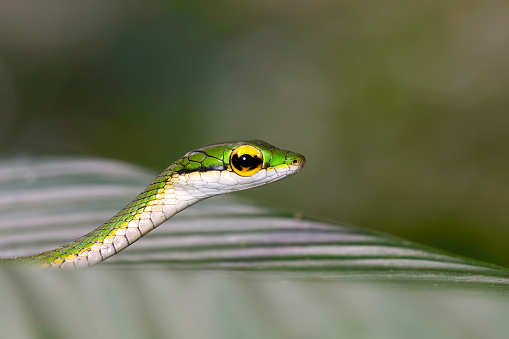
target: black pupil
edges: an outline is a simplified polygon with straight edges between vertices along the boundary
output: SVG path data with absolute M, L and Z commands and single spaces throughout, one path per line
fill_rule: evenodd
M 252 156 L 248 154 L 244 154 L 240 155 L 240 157 L 236 154 L 234 154 L 232 158 L 232 166 L 239 170 L 251 170 L 255 169 L 262 163 L 262 159 L 261 159 L 257 156 Z

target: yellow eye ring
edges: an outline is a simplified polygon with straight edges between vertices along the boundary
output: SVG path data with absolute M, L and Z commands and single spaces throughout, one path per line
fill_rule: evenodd
M 262 168 L 263 160 L 263 156 L 261 152 L 256 148 L 250 145 L 243 145 L 234 149 L 230 157 L 230 162 L 232 170 L 237 174 L 244 177 L 251 176 L 255 174 Z

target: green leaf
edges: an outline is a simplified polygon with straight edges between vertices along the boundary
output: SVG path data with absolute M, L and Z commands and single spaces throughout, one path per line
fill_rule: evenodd
M 48 270 L 0 267 L 0 328 L 6 337 L 88 338 L 92 336 L 129 338 L 152 337 L 248 338 L 285 337 L 294 338 L 381 337 L 385 338 L 414 337 L 417 333 L 424 338 L 479 337 L 501 337 L 507 332 L 509 269 L 447 253 L 384 234 L 346 225 L 322 221 L 239 200 L 232 195 L 210 199 L 185 210 L 126 250 L 89 270 L 69 273 Z M 58 246 L 89 231 L 106 220 L 127 203 L 152 180 L 154 173 L 138 167 L 104 159 L 56 157 L 4 159 L 0 164 L 0 257 L 10 257 L 41 251 Z
M 230 195 L 206 200 L 182 212 L 134 245 L 100 265 L 99 268 L 136 267 L 165 269 L 224 270 L 248 272 L 283 273 L 294 278 L 346 279 L 414 282 L 483 284 L 507 286 L 509 282 L 509 270 L 482 262 L 449 254 L 384 234 L 345 225 L 305 218 L 263 206 L 239 201 Z M 3 161 L 1 168 L 2 186 L 0 204 L 2 238 L 0 242 L 0 257 L 12 257 L 41 251 L 59 246 L 93 229 L 113 215 L 149 183 L 154 176 L 151 172 L 132 166 L 108 160 L 83 158 L 34 158 Z

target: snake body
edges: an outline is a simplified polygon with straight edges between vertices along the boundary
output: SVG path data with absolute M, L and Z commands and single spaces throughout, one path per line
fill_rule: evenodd
M 63 246 L 37 254 L 7 259 L 0 259 L 0 262 L 36 265 L 44 267 L 75 268 L 85 268 L 96 264 L 118 253 L 179 212 L 197 202 L 206 198 L 225 193 L 251 188 L 278 180 L 298 172 L 305 165 L 305 158 L 300 154 L 280 149 L 261 140 L 251 140 L 216 144 L 189 152 L 168 167 L 130 203 L 109 220 L 91 232 Z

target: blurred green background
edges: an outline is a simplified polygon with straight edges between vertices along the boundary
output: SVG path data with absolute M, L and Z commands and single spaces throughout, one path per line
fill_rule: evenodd
M 0 153 L 4 155 L 77 154 L 116 158 L 160 170 L 190 149 L 221 141 L 257 138 L 304 154 L 308 160 L 305 170 L 284 182 L 236 194 L 283 208 L 393 234 L 422 243 L 509 267 L 509 109 L 509 2 L 504 1 L 324 1 L 218 1 L 132 2 L 104 1 L 68 2 L 8 1 L 0 2 Z

